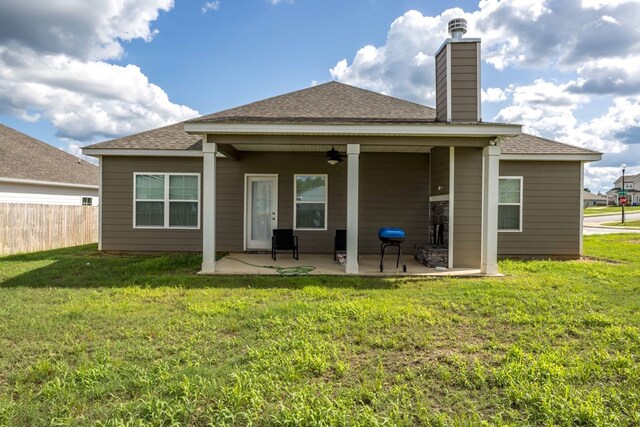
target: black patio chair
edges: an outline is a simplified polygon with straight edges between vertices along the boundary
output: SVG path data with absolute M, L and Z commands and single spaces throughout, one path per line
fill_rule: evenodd
M 298 236 L 293 234 L 293 229 L 274 229 L 272 237 L 272 259 L 276 260 L 278 251 L 287 250 L 292 250 L 294 259 L 298 260 Z
M 334 239 L 334 261 L 338 260 L 337 259 L 337 254 L 339 251 L 346 252 L 347 239 L 347 235 L 346 230 L 342 229 L 336 229 L 336 233 Z

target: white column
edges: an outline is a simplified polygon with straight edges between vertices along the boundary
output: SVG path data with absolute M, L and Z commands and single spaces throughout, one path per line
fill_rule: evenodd
M 203 191 L 202 199 L 203 207 L 202 229 L 203 241 L 203 256 L 202 269 L 200 273 L 206 274 L 215 272 L 215 246 L 216 198 L 216 154 L 217 148 L 215 143 L 208 143 L 206 133 L 203 137 L 203 175 L 202 179 Z
M 580 162 L 580 190 L 579 188 L 580 194 L 579 201 L 580 205 L 579 210 L 579 255 L 582 256 L 583 254 L 583 232 L 584 210 L 584 170 L 585 162 Z M 607 198 L 608 201 L 608 195 Z
M 359 270 L 358 257 L 358 219 L 359 181 L 359 164 L 360 144 L 347 144 L 347 151 L 348 162 L 347 193 L 347 256 L 346 273 L 351 274 L 358 274 Z
M 98 191 L 98 227 L 98 250 L 102 252 L 103 231 L 102 233 L 103 225 L 103 192 L 102 194 L 103 186 L 102 181 L 103 169 L 103 156 L 99 156 L 99 162 Z
M 496 145 L 484 147 L 483 152 L 483 168 L 484 172 L 483 181 L 484 188 L 482 224 L 482 249 L 481 272 L 487 275 L 494 275 L 498 274 L 497 258 L 498 234 L 498 205 L 499 165 L 500 147 Z

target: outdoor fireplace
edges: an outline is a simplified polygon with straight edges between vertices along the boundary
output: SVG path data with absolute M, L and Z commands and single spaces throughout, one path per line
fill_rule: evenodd
M 443 267 L 448 267 L 448 248 L 449 234 L 448 230 L 449 216 L 449 201 L 434 201 L 430 202 L 429 231 L 429 242 L 416 245 L 415 252 L 415 259 L 419 262 L 430 268 Z

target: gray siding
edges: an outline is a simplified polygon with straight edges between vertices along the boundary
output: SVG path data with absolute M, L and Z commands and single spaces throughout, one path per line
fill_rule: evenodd
M 328 174 L 328 231 L 298 231 L 301 252 L 332 253 L 335 228 L 346 228 L 346 195 L 347 161 L 332 167 L 327 164 L 323 153 L 269 153 L 243 152 L 241 161 L 219 159 L 217 163 L 217 194 L 216 249 L 222 251 L 243 251 L 244 205 L 244 181 L 246 173 L 278 174 L 278 228 L 292 228 L 294 207 L 293 194 L 293 174 Z M 408 236 L 404 251 L 411 253 L 414 243 L 426 241 L 428 230 L 429 154 L 408 154 L 362 153 L 360 163 L 360 253 L 379 253 L 377 231 L 380 226 L 397 226 L 405 229 Z M 131 251 L 202 251 L 202 230 L 181 230 L 161 229 L 145 230 L 133 229 L 133 172 L 202 172 L 202 160 L 182 158 L 145 158 L 103 157 L 103 246 L 104 250 Z
M 481 261 L 482 197 L 482 149 L 476 148 L 466 148 L 456 147 L 454 157 L 454 213 L 453 236 L 453 267 L 458 268 L 480 268 Z
M 449 159 L 450 147 L 434 147 L 431 151 L 431 179 L 430 186 L 431 190 L 430 193 L 432 196 L 449 194 L 449 165 L 450 161 Z M 438 190 L 439 185 L 442 189 Z
M 361 253 L 379 253 L 380 243 L 377 236 L 378 228 L 385 226 L 402 227 L 408 236 L 402 247 L 407 255 L 413 253 L 414 244 L 428 242 L 429 190 L 429 154 L 399 154 L 365 153 L 361 155 L 360 166 L 359 240 Z
M 446 122 L 447 120 L 447 51 L 450 45 L 446 45 L 438 54 L 435 59 L 436 73 L 436 117 L 437 121 Z
M 580 242 L 579 230 L 580 220 L 580 186 L 581 162 L 564 162 L 500 161 L 500 176 L 523 176 L 523 232 L 498 232 L 498 252 L 500 257 L 540 257 L 563 258 L 578 258 Z
M 452 114 L 451 121 L 468 122 L 474 122 L 478 120 L 478 52 L 478 42 L 469 42 L 459 43 L 449 43 L 451 51 L 451 87 L 451 106 Z
M 131 251 L 202 251 L 202 234 L 201 229 L 186 230 L 164 229 L 133 229 L 133 172 L 183 172 L 202 173 L 202 160 L 198 158 L 108 157 L 102 157 L 103 182 L 102 197 L 102 241 L 104 250 Z

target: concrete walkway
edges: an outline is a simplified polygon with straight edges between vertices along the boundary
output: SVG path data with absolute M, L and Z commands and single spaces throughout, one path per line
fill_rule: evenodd
M 277 261 L 273 261 L 270 254 L 264 253 L 253 254 L 245 253 L 232 253 L 216 262 L 216 275 L 276 275 L 281 274 L 274 268 L 267 268 L 263 266 L 271 266 L 283 268 L 310 266 L 316 268 L 307 274 L 314 275 L 346 275 L 344 266 L 333 260 L 333 254 L 305 254 L 301 253 L 298 260 L 293 259 L 290 253 L 279 254 Z M 396 269 L 396 257 L 390 254 L 384 257 L 384 272 L 379 272 L 380 257 L 375 255 L 361 255 L 359 276 L 385 277 L 402 276 L 480 276 L 480 269 L 457 269 L 437 270 L 433 268 L 429 268 L 415 261 L 412 254 L 408 254 L 404 257 L 404 261 L 407 266 L 407 273 L 403 272 L 402 265 Z

